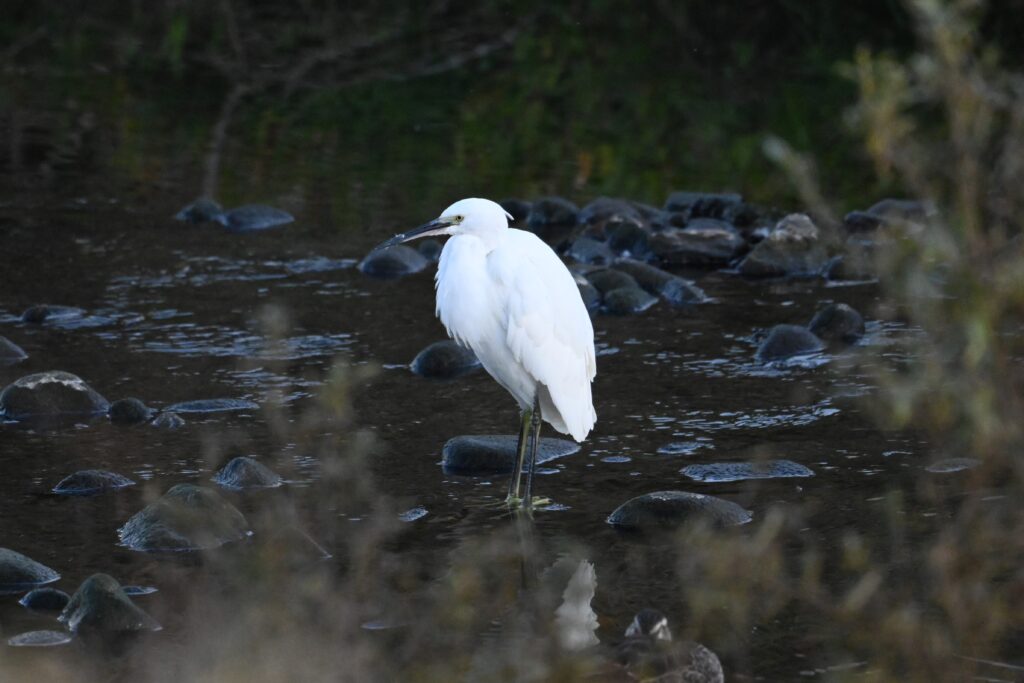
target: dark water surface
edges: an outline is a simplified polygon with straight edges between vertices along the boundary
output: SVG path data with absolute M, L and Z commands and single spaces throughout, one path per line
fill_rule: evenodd
M 356 422 L 378 433 L 371 460 L 383 492 L 400 499 L 417 529 L 408 542 L 410 562 L 433 562 L 436 574 L 463 539 L 489 534 L 501 516 L 473 513 L 505 496 L 506 476 L 476 478 L 445 476 L 438 462 L 444 441 L 458 434 L 512 433 L 517 428 L 514 401 L 481 370 L 451 382 L 426 381 L 403 367 L 426 345 L 446 335 L 433 313 L 432 270 L 400 281 L 377 281 L 362 275 L 353 265 L 378 239 L 428 218 L 400 204 L 373 211 L 374 219 L 340 226 L 318 221 L 319 207 L 310 204 L 291 226 L 254 235 L 228 235 L 213 226 L 186 226 L 169 218 L 190 198 L 184 190 L 157 200 L 120 199 L 115 191 L 68 196 L 53 186 L 0 195 L 0 242 L 3 246 L 0 332 L 28 351 L 28 361 L 0 368 L 0 385 L 32 372 L 55 369 L 77 373 L 110 400 L 134 395 L 155 408 L 204 397 L 249 399 L 265 406 L 282 403 L 285 419 L 299 421 L 337 356 L 382 368 L 355 396 Z M 819 282 L 751 282 L 723 272 L 694 272 L 714 302 L 684 311 L 661 303 L 638 317 L 598 316 L 594 322 L 599 355 L 594 394 L 599 423 L 579 453 L 549 464 L 535 487 L 557 505 L 535 515 L 540 544 L 551 548 L 572 540 L 586 546 L 599 575 L 595 605 L 606 639 L 620 633 L 636 610 L 647 605 L 683 610 L 668 562 L 632 562 L 627 557 L 644 541 L 618 533 L 604 522 L 613 508 L 634 495 L 671 488 L 713 494 L 738 502 L 758 515 L 779 502 L 806 505 L 808 536 L 833 549 L 846 528 L 877 537 L 880 498 L 890 487 L 922 475 L 924 447 L 911 436 L 877 431 L 856 400 L 873 392 L 866 369 L 854 370 L 853 354 L 825 355 L 778 368 L 755 364 L 753 333 L 777 323 L 807 323 L 823 301 L 845 302 L 870 315 L 879 293 L 872 284 L 830 288 Z M 278 442 L 266 407 L 255 411 L 187 415 L 181 430 L 112 426 L 104 417 L 47 429 L 10 423 L 0 426 L 0 542 L 60 571 L 59 587 L 70 592 L 91 572 L 111 572 L 124 584 L 157 586 L 181 565 L 118 547 L 116 529 L 149 500 L 179 481 L 206 484 L 228 455 L 253 454 L 289 479 L 288 493 L 301 503 L 304 489 L 319 476 L 321 462 L 300 444 Z M 726 661 L 727 669 L 790 679 L 805 670 L 840 664 L 804 650 L 802 626 L 784 621 L 760 625 L 749 637 L 750 658 Z M 685 465 L 762 458 L 792 459 L 816 472 L 809 478 L 698 484 L 678 472 Z M 140 482 L 132 489 L 91 498 L 64 498 L 45 495 L 64 475 L 85 468 L 112 469 Z M 872 323 L 861 345 L 869 364 L 898 363 L 909 331 L 894 323 Z M 37 302 L 75 306 L 87 311 L 82 319 L 36 325 L 19 322 L 20 312 Z M 49 624 L 26 614 L 11 595 L 0 600 L 2 637 Z M 267 305 L 286 313 L 283 338 L 267 346 Z M 143 605 L 158 615 L 174 611 L 156 593 Z M 259 499 L 223 493 L 245 510 Z

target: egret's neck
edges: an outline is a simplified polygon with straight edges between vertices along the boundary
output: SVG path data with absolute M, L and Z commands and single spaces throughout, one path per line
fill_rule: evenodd
M 484 254 L 488 254 L 499 246 L 505 239 L 508 230 L 505 226 L 500 228 L 486 229 L 481 230 L 479 229 L 469 232 L 459 233 L 455 233 L 454 237 L 461 238 L 466 238 L 478 240 L 482 247 Z

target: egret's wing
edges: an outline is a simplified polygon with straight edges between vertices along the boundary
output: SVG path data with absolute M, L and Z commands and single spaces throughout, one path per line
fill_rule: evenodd
M 510 229 L 504 245 L 488 254 L 488 270 L 492 278 L 503 290 L 506 342 L 514 357 L 534 379 L 546 387 L 568 433 L 580 441 L 592 427 L 596 418 L 591 401 L 590 383 L 596 373 L 592 324 L 573 278 L 556 254 L 533 233 Z

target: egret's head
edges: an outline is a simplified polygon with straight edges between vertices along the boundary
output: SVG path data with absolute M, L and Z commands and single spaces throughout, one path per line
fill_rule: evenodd
M 627 629 L 625 635 L 629 637 L 638 636 L 646 636 L 654 640 L 670 641 L 672 637 L 667 618 L 664 614 L 655 609 L 645 608 L 636 614 L 633 621 Z
M 430 222 L 408 231 L 397 235 L 381 244 L 377 249 L 389 247 L 421 237 L 466 234 L 473 234 L 483 237 L 494 234 L 508 228 L 508 221 L 513 218 L 498 204 L 490 200 L 478 198 L 467 198 L 454 203 L 442 212 L 441 216 Z

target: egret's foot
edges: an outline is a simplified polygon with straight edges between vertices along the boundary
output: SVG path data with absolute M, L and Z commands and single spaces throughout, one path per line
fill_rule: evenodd
M 530 509 L 542 509 L 552 504 L 552 500 L 546 497 L 540 496 L 533 496 L 532 499 L 527 507 Z
M 509 494 L 504 501 L 505 506 L 511 509 L 520 508 L 523 504 L 523 499 L 519 497 Z

